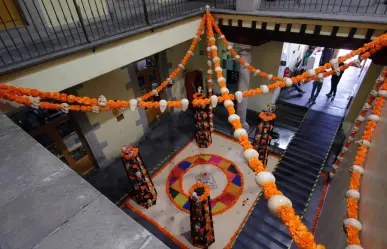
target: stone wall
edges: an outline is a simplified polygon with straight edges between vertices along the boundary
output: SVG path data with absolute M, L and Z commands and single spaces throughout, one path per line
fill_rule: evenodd
M 166 246 L 112 203 L 104 196 L 22 130 L 3 114 L 0 114 L 0 233 L 0 249 L 11 249 L 15 248 L 24 249 L 36 248 L 43 249 L 63 249 L 68 248 L 97 249 L 116 248 L 147 249 L 166 249 Z

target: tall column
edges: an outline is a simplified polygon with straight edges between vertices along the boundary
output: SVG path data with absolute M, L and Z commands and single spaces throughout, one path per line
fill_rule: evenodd
M 238 89 L 238 90 L 243 92 L 244 91 L 249 89 L 250 75 L 250 71 L 246 68 L 248 67 L 241 66 L 239 70 Z M 249 127 L 248 123 L 246 122 L 247 102 L 247 98 L 243 98 L 243 101 L 237 105 L 237 113 L 240 118 L 243 128 L 247 130 Z M 251 47 L 250 45 L 238 44 L 234 44 L 234 48 L 239 50 L 239 54 L 242 59 L 247 63 L 251 64 Z

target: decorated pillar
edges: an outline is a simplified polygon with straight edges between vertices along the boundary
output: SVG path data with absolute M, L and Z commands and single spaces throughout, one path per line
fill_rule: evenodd
M 191 235 L 194 247 L 204 248 L 208 248 L 211 244 L 215 242 L 213 226 L 213 222 L 212 213 L 210 202 L 210 187 L 202 183 L 198 182 L 191 187 L 189 191 L 190 209 L 190 213 Z
M 143 207 L 148 208 L 156 204 L 157 197 L 157 193 L 153 183 L 145 166 L 137 148 L 122 146 L 121 157 L 123 161 L 125 170 L 129 179 L 130 184 L 132 185 L 133 193 L 133 197 L 136 202 Z
M 259 155 L 259 161 L 260 159 L 265 167 L 266 167 L 268 159 L 270 148 L 271 135 L 273 130 L 274 124 L 274 120 L 276 116 L 273 112 L 274 110 L 274 105 L 268 105 L 268 111 L 259 113 L 260 122 L 257 126 L 253 145 L 255 150 L 258 151 Z
M 241 65 L 239 71 L 238 87 L 238 91 L 244 92 L 243 91 L 249 90 L 250 74 L 250 73 L 249 69 L 245 66 Z M 249 127 L 248 123 L 246 122 L 247 102 L 247 98 L 243 98 L 243 99 L 237 106 L 237 114 L 240 118 L 241 123 L 243 127 L 246 131 Z M 234 44 L 234 48 L 239 50 L 239 54 L 242 60 L 243 59 L 247 64 L 251 63 L 251 46 L 249 45 L 238 44 Z
M 200 105 L 200 104 L 195 107 L 195 122 L 196 132 L 195 137 L 198 147 L 202 148 L 206 148 L 210 146 L 212 142 L 211 129 L 210 122 L 209 105 L 204 105 L 206 104 Z M 204 101 L 205 95 L 204 93 L 195 93 L 194 96 L 194 100 Z

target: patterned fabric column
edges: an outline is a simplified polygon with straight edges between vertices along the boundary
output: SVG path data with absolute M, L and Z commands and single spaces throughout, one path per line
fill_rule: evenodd
M 212 141 L 211 130 L 209 112 L 209 105 L 201 105 L 203 106 L 199 106 L 195 107 L 195 123 L 196 131 L 197 131 L 195 136 L 198 147 L 203 148 L 207 148 L 211 145 Z M 194 94 L 194 99 L 203 99 L 206 97 L 204 93 L 198 93 Z
M 265 167 L 266 167 L 268 159 L 270 148 L 270 143 L 272 138 L 271 135 L 273 130 L 274 124 L 275 114 L 270 111 L 268 112 L 261 112 L 259 115 L 260 119 L 260 123 L 257 125 L 256 132 L 254 139 L 254 143 L 253 145 L 255 150 L 257 150 L 259 154 L 259 160 L 261 160 L 264 166 Z
M 214 234 L 212 212 L 210 202 L 210 188 L 206 185 L 202 183 L 198 182 L 191 187 L 189 191 L 190 209 L 190 213 L 191 235 L 194 247 L 204 248 L 208 248 L 215 241 Z
M 133 196 L 134 200 L 140 205 L 146 208 L 148 208 L 156 204 L 157 197 L 157 193 L 153 183 L 146 168 L 140 155 L 137 148 L 122 146 L 122 150 L 121 157 L 123 161 L 125 170 L 129 179 L 130 184 L 131 183 L 134 195 Z

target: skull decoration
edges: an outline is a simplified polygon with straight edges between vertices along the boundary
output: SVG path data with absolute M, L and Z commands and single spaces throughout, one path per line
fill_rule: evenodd
M 99 113 L 99 106 L 92 106 L 92 112 L 95 113 Z
M 61 111 L 65 113 L 68 113 L 69 111 L 69 105 L 66 103 L 62 103 L 61 106 Z
M 197 222 L 197 225 L 196 223 L 194 227 L 196 232 L 198 232 L 200 230 L 200 226 Z
M 336 68 L 335 70 L 335 74 L 338 76 L 340 76 L 341 73 L 340 68 Z
M 205 8 L 206 11 L 210 11 L 210 6 L 208 5 L 206 5 Z
M 365 119 L 363 116 L 359 115 L 356 119 L 356 122 L 363 122 Z
M 107 100 L 105 96 L 101 95 L 100 97 L 99 95 L 98 101 L 98 105 L 102 107 L 105 107 L 107 104 Z
M 376 90 L 372 90 L 370 93 L 370 95 L 374 96 L 375 97 L 379 96 L 378 95 L 378 92 Z
M 38 109 L 40 106 L 40 99 L 38 98 L 31 97 L 31 107 Z
M 369 110 L 371 107 L 372 106 L 367 103 L 365 103 L 362 109 L 365 110 Z
M 169 78 L 167 78 L 168 85 L 172 86 L 173 85 L 173 81 Z
M 360 67 L 361 61 L 358 59 L 356 59 L 352 61 L 353 66 Z
M 135 174 L 137 178 L 138 181 L 142 181 L 142 175 L 140 171 L 137 171 Z
M 156 89 L 153 89 L 152 91 L 154 95 L 155 96 L 159 96 L 159 95 Z
M 383 76 L 379 76 L 377 80 L 377 82 L 379 82 L 383 83 L 385 79 L 385 77 Z
M 355 126 L 352 128 L 352 132 L 353 131 L 357 132 L 359 129 L 360 128 Z
M 153 204 L 152 200 L 150 199 L 147 200 L 148 207 L 152 206 Z
M 363 140 L 359 140 L 357 143 L 361 146 L 367 147 L 367 148 L 371 146 L 371 143 L 367 140 L 361 139 Z

